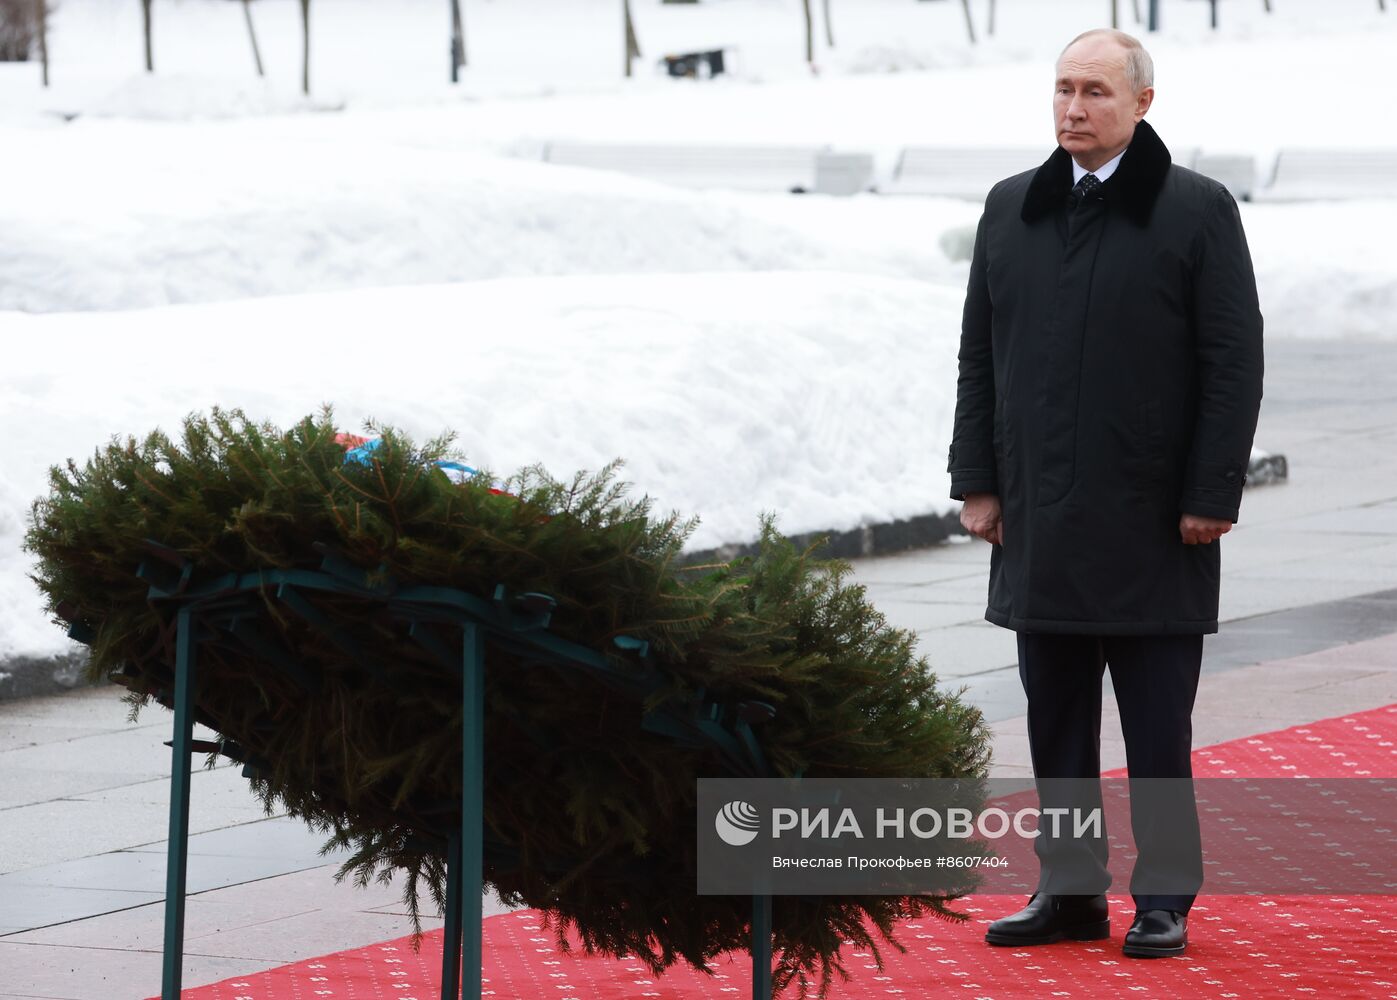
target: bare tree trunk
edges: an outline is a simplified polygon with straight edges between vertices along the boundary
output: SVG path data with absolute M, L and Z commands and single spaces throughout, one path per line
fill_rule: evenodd
M 309 96 L 310 90 L 310 39 L 309 35 L 310 25 L 310 0 L 300 0 L 303 32 L 303 93 Z
M 823 0 L 823 14 L 826 32 L 827 45 L 831 48 L 835 48 L 835 43 L 830 12 L 831 0 Z
M 996 10 L 996 0 L 989 0 L 988 35 L 993 36 L 995 32 Z
M 1263 0 L 1264 9 L 1267 14 L 1272 13 L 1272 8 L 1270 0 Z M 1382 5 L 1382 0 L 1379 0 L 1380 6 Z
M 451 44 L 451 83 L 459 82 L 459 70 L 467 64 L 464 33 L 464 23 L 460 0 L 450 0 L 452 29 Z
M 630 5 L 630 0 L 623 0 L 624 25 L 625 29 L 625 76 L 629 79 L 633 74 L 633 61 L 642 55 L 638 42 Z
M 1134 20 L 1137 25 L 1143 21 L 1140 5 L 1140 0 L 1132 0 L 1132 4 Z
M 250 0 L 242 0 L 242 3 L 258 76 L 263 78 L 265 74 L 250 8 Z
M 807 64 L 813 68 L 814 63 L 813 52 L 813 22 L 811 4 L 811 0 L 803 0 L 803 10 L 805 22 L 805 48 Z
M 153 72 L 152 31 L 152 0 L 142 0 L 143 26 L 146 72 Z
M 47 30 L 47 0 L 36 0 L 38 39 L 41 64 L 42 84 L 45 88 L 49 86 L 49 66 L 46 34 Z
M 1111 26 L 1114 30 L 1119 28 L 1119 0 L 1111 0 Z
M 969 38 L 971 44 L 977 43 L 969 2 L 969 0 L 962 0 L 962 4 L 964 11 Z

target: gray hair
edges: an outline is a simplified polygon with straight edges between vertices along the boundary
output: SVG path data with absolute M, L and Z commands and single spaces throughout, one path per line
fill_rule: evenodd
M 1059 63 L 1063 54 L 1075 44 L 1083 39 L 1099 35 L 1106 36 L 1117 42 L 1126 52 L 1126 76 L 1129 84 L 1135 93 L 1139 93 L 1146 88 L 1153 86 L 1154 70 L 1152 59 L 1139 40 L 1123 31 L 1107 28 L 1099 28 L 1085 31 L 1068 43 L 1059 56 Z

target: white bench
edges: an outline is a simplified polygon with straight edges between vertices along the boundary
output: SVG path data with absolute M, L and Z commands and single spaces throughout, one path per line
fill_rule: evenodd
M 1316 149 L 1282 150 L 1278 156 L 1270 185 L 1256 192 L 1256 200 L 1283 201 L 1397 197 L 1397 148 L 1363 150 Z
M 758 191 L 811 191 L 815 187 L 817 158 L 824 146 L 796 146 L 661 144 L 652 145 L 575 142 L 551 142 L 543 149 L 543 160 L 549 163 L 612 171 L 680 186 L 702 188 L 729 188 Z
M 930 195 L 983 201 L 992 186 L 1004 178 L 1040 166 L 1047 158 L 1050 147 L 961 148 L 948 147 L 908 147 L 901 152 L 890 183 L 879 190 L 889 194 Z
M 1239 202 L 1251 200 L 1257 190 L 1256 177 L 1256 159 L 1250 155 L 1236 154 L 1221 154 L 1199 153 L 1193 164 L 1194 170 L 1223 184 Z

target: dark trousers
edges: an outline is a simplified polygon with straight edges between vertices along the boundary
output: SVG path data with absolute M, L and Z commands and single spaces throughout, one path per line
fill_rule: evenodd
M 1202 882 L 1202 856 L 1191 771 L 1192 711 L 1200 674 L 1203 639 L 1201 635 L 1137 636 L 1087 636 L 1019 632 L 1019 671 L 1028 699 L 1028 737 L 1041 808 L 1090 808 L 1100 805 L 1100 739 L 1103 673 L 1109 665 L 1123 730 L 1131 792 L 1131 823 L 1138 854 L 1130 886 L 1138 909 L 1171 909 L 1187 913 Z M 1039 890 L 1059 894 L 1095 894 L 1110 885 L 1106 836 L 1074 836 L 1071 824 L 1063 823 L 1060 836 L 1052 836 L 1042 820 L 1035 848 L 1040 864 Z

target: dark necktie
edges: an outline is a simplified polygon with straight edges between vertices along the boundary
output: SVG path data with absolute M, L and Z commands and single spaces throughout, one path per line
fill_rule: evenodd
M 1099 197 L 1103 184 L 1093 173 L 1087 173 L 1072 187 L 1071 196 L 1074 209 L 1080 207 L 1087 202 Z

